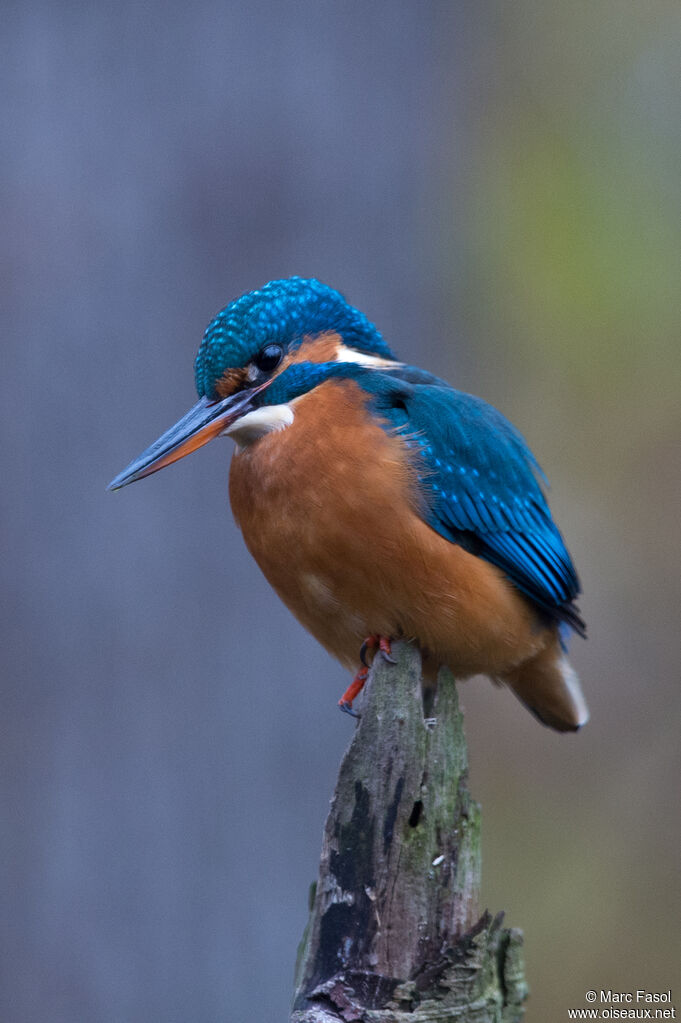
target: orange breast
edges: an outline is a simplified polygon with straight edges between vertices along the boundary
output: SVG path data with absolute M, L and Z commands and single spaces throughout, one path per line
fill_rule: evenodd
M 353 382 L 328 381 L 294 403 L 295 421 L 284 431 L 269 434 L 234 455 L 230 476 L 230 496 L 234 514 L 248 547 L 271 585 L 299 620 L 334 655 L 349 668 L 356 668 L 361 641 L 371 634 L 414 639 L 440 663 L 448 664 L 459 677 L 476 673 L 501 674 L 533 655 L 547 643 L 546 629 L 540 628 L 529 604 L 493 566 L 443 539 L 420 516 L 417 482 L 403 441 L 380 427 L 367 412 L 364 392 Z

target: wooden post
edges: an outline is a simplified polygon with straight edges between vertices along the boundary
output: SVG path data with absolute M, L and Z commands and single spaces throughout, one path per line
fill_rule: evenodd
M 319 879 L 312 893 L 310 918 L 299 949 L 291 1023 L 426 1023 L 516 1023 L 522 1019 L 527 990 L 523 970 L 521 931 L 502 929 L 503 914 L 480 913 L 478 905 L 480 881 L 480 809 L 468 792 L 467 750 L 454 680 L 449 672 L 441 671 L 428 719 L 424 717 L 420 655 L 414 647 L 403 642 L 394 644 L 395 666 L 377 656 L 365 687 L 358 726 L 342 764 L 324 834 Z

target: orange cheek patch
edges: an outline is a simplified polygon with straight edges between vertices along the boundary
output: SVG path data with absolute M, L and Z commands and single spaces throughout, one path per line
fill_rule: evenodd
M 248 382 L 245 368 L 228 368 L 216 384 L 216 391 L 220 399 L 229 397 L 245 387 Z
M 290 364 L 304 362 L 323 363 L 335 360 L 342 342 L 341 336 L 334 332 L 328 332 L 312 338 L 305 338 L 299 348 L 285 356 L 272 379 L 282 374 Z M 253 386 L 253 381 L 248 379 L 248 373 L 246 367 L 233 367 L 226 370 L 216 384 L 216 392 L 221 400 L 226 398 L 249 386 Z
M 323 363 L 335 360 L 342 342 L 340 335 L 334 332 L 327 332 L 313 338 L 305 338 L 297 350 L 290 355 L 290 363 L 299 362 L 306 362 Z

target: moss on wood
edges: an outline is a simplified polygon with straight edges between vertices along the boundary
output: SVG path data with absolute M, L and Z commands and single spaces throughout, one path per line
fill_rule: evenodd
M 428 719 L 424 715 L 419 651 L 405 642 L 394 645 L 396 666 L 378 656 L 366 684 L 360 721 L 342 764 L 324 835 L 319 879 L 314 892 L 309 922 L 299 950 L 292 1023 L 329 1023 L 333 1020 L 396 1023 L 428 1021 L 468 1023 L 518 1023 L 527 991 L 523 974 L 521 933 L 502 928 L 502 913 L 494 919 L 486 912 L 480 915 L 480 809 L 469 793 L 466 743 L 454 679 L 448 671 L 441 671 Z

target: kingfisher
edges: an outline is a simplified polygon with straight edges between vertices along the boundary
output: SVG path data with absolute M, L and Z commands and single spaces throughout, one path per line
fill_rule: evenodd
M 367 651 L 392 661 L 391 643 L 401 637 L 419 645 L 427 676 L 445 664 L 459 680 L 480 674 L 509 687 L 543 724 L 562 732 L 579 730 L 589 715 L 578 677 L 567 658 L 567 636 L 572 630 L 585 638 L 585 625 L 575 602 L 580 590 L 577 574 L 544 495 L 545 477 L 521 434 L 501 413 L 481 399 L 458 390 L 428 372 L 400 361 L 368 318 L 337 291 L 315 279 L 293 278 L 273 281 L 232 301 L 207 326 L 194 363 L 198 401 L 193 408 L 110 483 L 114 491 L 173 463 L 219 435 L 236 441 L 229 477 L 230 503 L 248 548 L 274 590 L 307 630 L 355 676 L 338 704 L 348 712 L 367 677 Z

